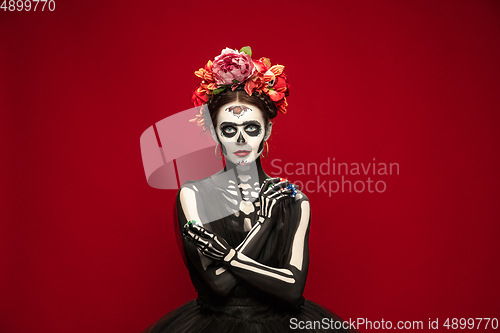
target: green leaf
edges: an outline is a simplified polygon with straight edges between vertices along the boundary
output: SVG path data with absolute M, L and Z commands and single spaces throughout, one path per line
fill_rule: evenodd
M 212 94 L 215 95 L 216 95 L 222 92 L 226 89 L 226 86 L 222 86 L 224 87 L 218 88 L 212 91 Z
M 237 81 L 239 80 L 233 79 L 232 83 L 233 81 L 233 84 L 238 84 L 241 82 Z
M 248 46 L 244 46 L 246 47 L 242 47 L 240 50 L 240 52 L 243 52 L 251 57 L 252 55 L 252 51 L 250 47 Z

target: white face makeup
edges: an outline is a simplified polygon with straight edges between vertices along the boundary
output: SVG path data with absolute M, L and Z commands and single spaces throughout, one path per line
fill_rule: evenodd
M 227 160 L 237 165 L 246 165 L 255 161 L 261 155 L 263 148 L 263 140 L 269 136 L 270 132 L 270 125 L 266 136 L 265 122 L 261 110 L 253 105 L 237 102 L 232 102 L 221 107 L 217 117 L 217 125 L 216 132 L 223 149 L 223 151 Z

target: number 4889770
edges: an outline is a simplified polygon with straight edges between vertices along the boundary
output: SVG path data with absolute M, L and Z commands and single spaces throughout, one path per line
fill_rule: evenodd
M 5 11 L 32 11 L 30 10 L 37 11 L 43 11 L 47 8 L 50 12 L 55 10 L 55 0 L 4 0 L 0 8 Z

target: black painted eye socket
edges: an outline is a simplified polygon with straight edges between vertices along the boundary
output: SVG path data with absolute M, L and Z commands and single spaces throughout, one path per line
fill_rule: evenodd
M 226 126 L 222 128 L 222 134 L 227 137 L 230 138 L 236 135 L 237 131 L 238 130 L 234 127 L 230 126 Z
M 245 132 L 251 136 L 257 136 L 259 135 L 261 131 L 261 127 L 258 125 L 254 124 L 250 124 L 245 127 Z

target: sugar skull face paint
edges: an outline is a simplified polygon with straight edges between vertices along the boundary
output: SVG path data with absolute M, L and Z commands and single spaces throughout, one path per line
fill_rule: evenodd
M 264 118 L 260 109 L 252 105 L 244 104 L 233 102 L 222 107 L 217 116 L 217 127 L 216 132 L 224 154 L 227 160 L 236 165 L 245 165 L 253 162 L 262 154 L 264 140 L 268 138 L 271 126 L 268 124 L 268 131 L 266 131 Z

